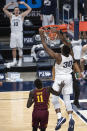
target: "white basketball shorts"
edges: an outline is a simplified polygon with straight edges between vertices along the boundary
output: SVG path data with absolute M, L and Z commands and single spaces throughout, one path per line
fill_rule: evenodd
M 67 74 L 65 75 L 58 75 L 56 76 L 54 81 L 53 86 L 52 88 L 56 91 L 59 91 L 59 87 L 60 89 L 59 85 L 63 80 L 65 84 L 65 85 L 62 90 L 62 93 L 63 95 L 68 94 L 72 94 L 73 92 L 73 87 L 72 82 L 73 84 L 72 75 L 71 74 Z
M 16 47 L 20 48 L 23 48 L 23 32 L 17 32 L 15 33 L 11 33 L 10 42 L 10 48 L 18 48 Z
M 52 19 L 54 20 L 50 22 L 52 15 L 43 15 L 42 26 L 50 25 L 54 25 L 55 24 L 54 19 Z

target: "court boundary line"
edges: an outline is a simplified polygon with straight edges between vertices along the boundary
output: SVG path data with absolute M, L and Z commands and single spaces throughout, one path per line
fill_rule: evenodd
M 83 122 L 87 125 L 87 119 L 79 112 L 78 111 L 76 112 L 74 108 L 73 111 Z M 60 97 L 60 100 L 64 103 L 63 99 Z
M 29 98 L 15 98 L 13 99 L 0 99 L 0 101 L 1 101 L 8 100 L 6 101 L 15 100 L 25 100 Z

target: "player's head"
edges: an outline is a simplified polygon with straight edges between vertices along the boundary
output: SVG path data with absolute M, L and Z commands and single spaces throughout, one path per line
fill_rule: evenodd
M 20 12 L 20 11 L 19 7 L 15 7 L 14 10 L 15 17 L 16 16 L 18 16 Z
M 39 89 L 43 88 L 42 87 L 42 81 L 40 79 L 36 79 L 34 82 L 35 87 Z
M 61 52 L 64 56 L 68 57 L 70 53 L 70 47 L 66 45 L 65 45 L 61 48 Z

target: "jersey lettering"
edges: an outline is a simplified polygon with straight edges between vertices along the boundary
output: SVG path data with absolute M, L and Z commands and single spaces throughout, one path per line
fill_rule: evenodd
M 71 67 L 72 67 L 72 61 L 68 61 L 70 62 L 64 62 L 63 65 L 64 68 Z
M 37 96 L 37 102 L 40 103 L 38 102 L 43 102 L 43 97 L 44 96 L 41 95 Z
M 14 22 L 14 26 L 18 26 L 18 22 Z

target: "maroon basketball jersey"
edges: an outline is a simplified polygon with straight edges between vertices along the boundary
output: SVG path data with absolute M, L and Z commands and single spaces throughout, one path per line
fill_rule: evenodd
M 48 109 L 49 101 L 49 94 L 47 90 L 47 88 L 44 88 L 40 89 L 36 89 L 34 93 L 34 110 L 47 110 Z

